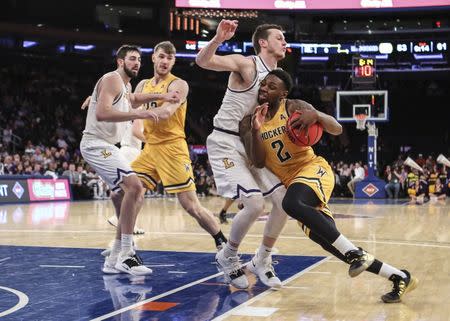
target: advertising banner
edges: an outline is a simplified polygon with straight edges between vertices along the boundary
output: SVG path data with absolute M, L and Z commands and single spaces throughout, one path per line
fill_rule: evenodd
M 20 179 L 15 180 L 13 179 L 2 179 L 0 182 L 0 203 L 28 203 L 30 200 L 27 183 L 26 180 Z
M 272 10 L 307 10 L 354 9 L 372 9 L 395 8 L 427 7 L 438 6 L 449 6 L 449 0 L 342 0 L 338 1 L 324 0 L 263 0 L 253 1 L 231 0 L 176 0 L 176 7 L 194 8 L 235 9 L 249 9 Z
M 52 179 L 28 178 L 25 176 L 19 176 L 16 180 L 14 176 L 8 176 L 4 178 L 0 177 L 0 203 L 27 203 L 36 201 L 71 200 L 71 193 L 69 184 L 67 179 Z
M 38 201 L 61 200 L 70 200 L 70 187 L 67 179 L 27 179 L 29 194 L 30 201 Z

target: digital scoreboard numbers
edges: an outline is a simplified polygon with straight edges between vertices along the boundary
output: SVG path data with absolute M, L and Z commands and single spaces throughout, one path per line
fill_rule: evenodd
M 363 84 L 375 83 L 376 77 L 376 62 L 375 58 L 369 58 L 353 57 L 352 62 L 352 77 L 353 83 L 365 83 Z

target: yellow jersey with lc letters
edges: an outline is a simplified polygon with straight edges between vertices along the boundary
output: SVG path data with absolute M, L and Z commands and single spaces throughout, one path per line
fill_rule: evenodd
M 307 164 L 317 157 L 311 147 L 301 147 L 294 144 L 289 138 L 287 134 L 287 128 L 286 124 L 289 117 L 286 108 L 286 100 L 282 100 L 279 109 L 272 119 L 264 122 L 260 130 L 266 153 L 265 166 L 269 169 L 282 181 L 285 186 L 289 186 L 296 176 L 300 168 Z
M 185 139 L 185 122 L 187 106 L 187 100 L 185 100 L 177 110 L 167 120 L 159 120 L 159 122 L 155 124 L 152 120 L 144 120 L 144 135 L 146 139 L 146 143 L 151 145 L 156 144 L 170 142 L 179 139 Z M 167 93 L 169 87 L 172 82 L 180 78 L 170 73 L 165 78 L 154 85 L 154 77 L 145 82 L 142 91 L 144 93 L 162 94 Z M 159 100 L 145 104 L 146 109 L 153 108 L 158 108 L 163 105 L 164 101 Z

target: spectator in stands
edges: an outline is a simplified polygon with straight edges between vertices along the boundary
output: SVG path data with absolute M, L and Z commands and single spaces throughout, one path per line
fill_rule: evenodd
M 388 196 L 388 198 L 393 198 L 397 199 L 399 194 L 400 188 L 400 181 L 401 177 L 397 170 L 398 169 L 391 170 L 391 166 L 387 165 L 385 170 L 384 177 L 384 178 L 387 183 L 385 186 L 385 190 Z
M 41 176 L 43 174 L 42 169 L 42 167 L 40 163 L 34 163 L 33 170 L 31 174 L 37 176 Z
M 430 199 L 433 201 L 441 200 L 445 200 L 446 198 L 446 186 L 442 183 L 440 178 L 437 178 L 435 185 L 434 192 L 432 193 L 430 193 Z
M 48 166 L 47 170 L 44 172 L 44 176 L 50 176 L 54 179 L 57 179 L 58 177 L 57 172 L 56 174 L 56 169 L 57 167 L 55 162 L 53 161 L 51 161 Z
M 79 185 L 77 186 L 81 185 L 81 175 L 75 171 L 76 168 L 74 163 L 70 163 L 69 166 L 68 170 L 67 170 L 63 172 L 63 176 L 68 177 L 69 179 L 69 183 L 74 186 Z
M 404 161 L 402 157 L 403 157 L 402 154 L 400 154 L 395 162 L 392 164 L 394 168 L 398 168 L 396 167 L 402 168 Z
M 416 204 L 421 205 L 429 201 L 429 193 L 428 178 L 426 174 L 425 173 L 421 173 L 417 182 L 416 180 L 416 196 L 414 200 L 416 201 Z
M 58 165 L 57 171 L 56 171 L 58 175 L 59 176 L 63 176 L 65 171 L 67 171 L 69 168 L 69 163 L 66 161 L 64 161 L 59 167 Z
M 419 153 L 418 156 L 418 157 L 415 161 L 419 166 L 423 168 L 424 165 L 426 161 L 423 157 L 423 154 Z
M 5 128 L 3 130 L 2 137 L 3 145 L 7 148 L 9 147 L 12 142 L 12 138 L 13 132 L 10 124 L 7 124 Z
M 354 171 L 354 175 L 352 179 L 347 183 L 349 190 L 354 197 L 355 195 L 355 191 L 356 183 L 361 181 L 364 179 L 365 175 L 365 173 L 364 169 L 359 162 L 356 162 L 355 164 Z

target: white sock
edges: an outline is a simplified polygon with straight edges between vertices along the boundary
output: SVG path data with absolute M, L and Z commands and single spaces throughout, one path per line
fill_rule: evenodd
M 224 255 L 226 258 L 230 257 L 237 256 L 237 252 L 238 248 L 231 245 L 229 244 L 231 243 L 227 242 L 223 250 L 224 250 Z
M 344 236 L 345 235 L 340 234 L 340 235 L 332 244 L 335 248 L 339 250 L 342 254 L 344 254 L 351 250 L 357 250 L 357 247 Z
M 258 258 L 263 259 L 270 256 L 272 251 L 272 248 L 268 247 L 263 244 L 261 244 L 258 250 L 257 255 Z
M 112 245 L 111 252 L 111 257 L 117 257 L 119 254 L 121 250 L 121 240 L 117 239 L 114 239 L 114 241 Z
M 392 266 L 388 265 L 390 264 L 383 263 L 381 268 L 378 274 L 388 279 L 393 275 L 393 274 L 398 275 L 403 278 L 406 278 L 407 276 L 405 273 Z
M 121 249 L 123 253 L 126 253 L 133 252 L 132 246 L 133 242 L 133 235 L 131 234 L 122 234 L 121 237 Z

